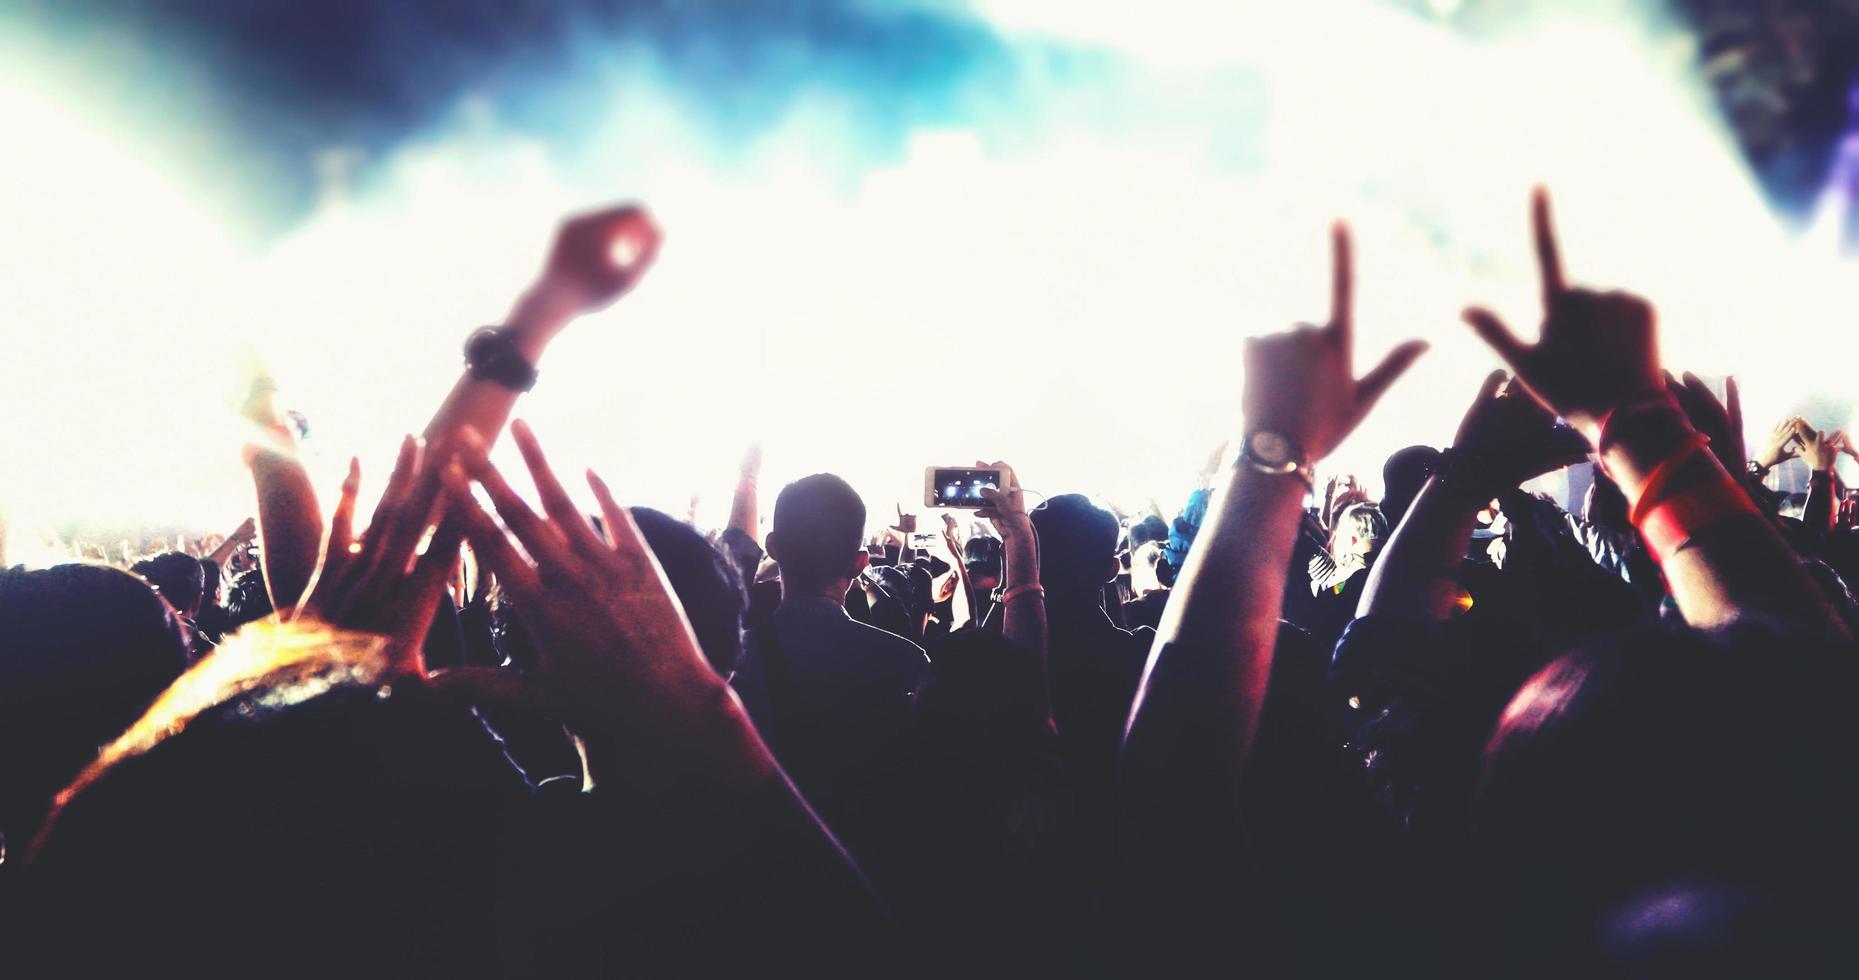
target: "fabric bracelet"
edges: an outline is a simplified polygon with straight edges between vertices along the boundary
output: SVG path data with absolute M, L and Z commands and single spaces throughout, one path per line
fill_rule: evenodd
M 1747 494 L 1733 480 L 1713 478 L 1694 485 L 1658 501 L 1635 521 L 1648 550 L 1656 562 L 1662 565 L 1697 533 L 1709 527 L 1737 517 L 1760 517 L 1759 513 Z
M 1044 594 L 1043 584 L 1035 583 L 1027 583 L 1010 588 L 1003 593 L 1000 601 L 1004 605 L 1023 595 L 1031 593 L 1038 594 L 1043 598 Z
M 1656 466 L 1645 482 L 1638 497 L 1629 514 L 1629 521 L 1636 526 L 1640 525 L 1652 508 L 1658 504 L 1668 485 L 1683 465 L 1706 449 L 1707 441 L 1703 436 L 1694 432 L 1690 437 L 1686 446 L 1668 456 Z

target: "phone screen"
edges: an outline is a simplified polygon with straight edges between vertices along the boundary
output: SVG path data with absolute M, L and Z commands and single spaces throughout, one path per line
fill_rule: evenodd
M 930 499 L 925 501 L 933 506 L 956 508 L 977 508 L 987 505 L 980 491 L 984 488 L 999 488 L 1000 471 L 992 468 L 951 468 L 933 467 L 927 481 Z

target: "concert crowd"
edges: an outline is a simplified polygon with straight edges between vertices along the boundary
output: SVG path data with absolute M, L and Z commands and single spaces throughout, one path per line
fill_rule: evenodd
M 1517 229 L 1540 274 L 1541 329 L 1522 329 L 1485 310 L 1358 364 L 1348 228 L 1334 227 L 1327 319 L 1244 342 L 1240 416 L 1178 513 L 1116 513 L 1081 492 L 1028 493 L 1002 460 L 979 508 L 878 512 L 831 472 L 762 488 L 760 449 L 748 449 L 724 528 L 617 501 L 600 475 L 545 452 L 549 434 L 509 420 L 556 336 L 627 294 L 651 268 L 661 233 L 642 207 L 618 206 L 565 219 L 539 274 L 499 326 L 470 335 L 459 381 L 386 473 L 315 486 L 276 386 L 259 378 L 245 403 L 253 508 L 209 540 L 65 544 L 65 563 L 0 568 L 0 972 L 8 976 L 1079 976 L 1846 976 L 1859 904 L 1859 773 L 1844 751 L 1859 665 L 1853 646 L 1859 527 L 1835 465 L 1854 445 L 1797 417 L 1746 428 L 1735 378 L 1712 384 L 1662 361 L 1653 298 L 1570 282 L 1541 189 Z M 1401 448 L 1371 480 L 1313 474 L 1431 344 L 1486 344 L 1504 369 L 1464 380 L 1465 414 L 1451 445 Z M 525 472 L 500 472 L 487 450 L 507 436 Z M 1534 491 L 1562 470 L 1579 500 Z

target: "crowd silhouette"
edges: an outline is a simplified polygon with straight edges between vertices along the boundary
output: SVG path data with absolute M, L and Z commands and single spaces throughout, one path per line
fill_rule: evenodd
M 1245 341 L 1242 412 L 1178 514 L 1117 514 L 1076 492 L 1029 500 L 1006 461 L 980 509 L 888 521 L 836 474 L 811 474 L 765 495 L 759 448 L 745 454 L 726 527 L 708 528 L 622 502 L 589 470 L 590 514 L 535 430 L 509 418 L 555 336 L 630 291 L 651 268 L 661 235 L 644 209 L 625 205 L 566 219 L 538 276 L 500 325 L 470 336 L 464 371 L 421 434 L 406 436 L 378 499 L 364 502 L 355 463 L 329 506 L 296 452 L 297 426 L 263 378 L 249 392 L 254 519 L 213 541 L 110 550 L 75 542 L 67 564 L 0 569 L 1 964 L 8 976 L 232 975 L 407 976 L 997 975 L 1842 976 L 1859 896 L 1859 787 L 1840 737 L 1854 682 L 1859 526 L 1834 467 L 1848 439 L 1789 417 L 1749 451 L 1737 387 L 1668 373 L 1648 299 L 1571 283 L 1541 190 L 1529 205 L 1543 313 L 1534 341 L 1476 306 L 1460 330 L 1400 344 L 1365 370 L 1356 360 L 1351 238 L 1335 226 L 1328 319 Z M 1352 476 L 1317 483 L 1314 472 L 1431 344 L 1483 342 L 1505 368 L 1464 382 L 1468 406 L 1451 446 L 1409 446 L 1389 457 L 1377 496 Z M 1579 507 L 1525 488 L 1565 467 L 1592 477 Z M 527 474 L 501 473 L 487 451 L 508 430 Z M 1808 473 L 1805 498 L 1772 489 L 1787 469 Z

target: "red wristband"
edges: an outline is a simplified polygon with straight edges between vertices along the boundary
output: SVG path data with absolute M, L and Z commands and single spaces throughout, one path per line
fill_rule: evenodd
M 1637 499 L 1629 513 L 1629 521 L 1637 527 L 1652 508 L 1658 504 L 1668 485 L 1683 465 L 1706 448 L 1707 440 L 1701 435 L 1693 432 L 1686 446 L 1668 456 L 1655 467 L 1643 485 Z
M 1654 503 L 1652 507 L 1634 520 L 1652 558 L 1662 565 L 1699 531 L 1727 520 L 1743 516 L 1758 517 L 1759 513 L 1747 494 L 1731 479 L 1713 477 Z

